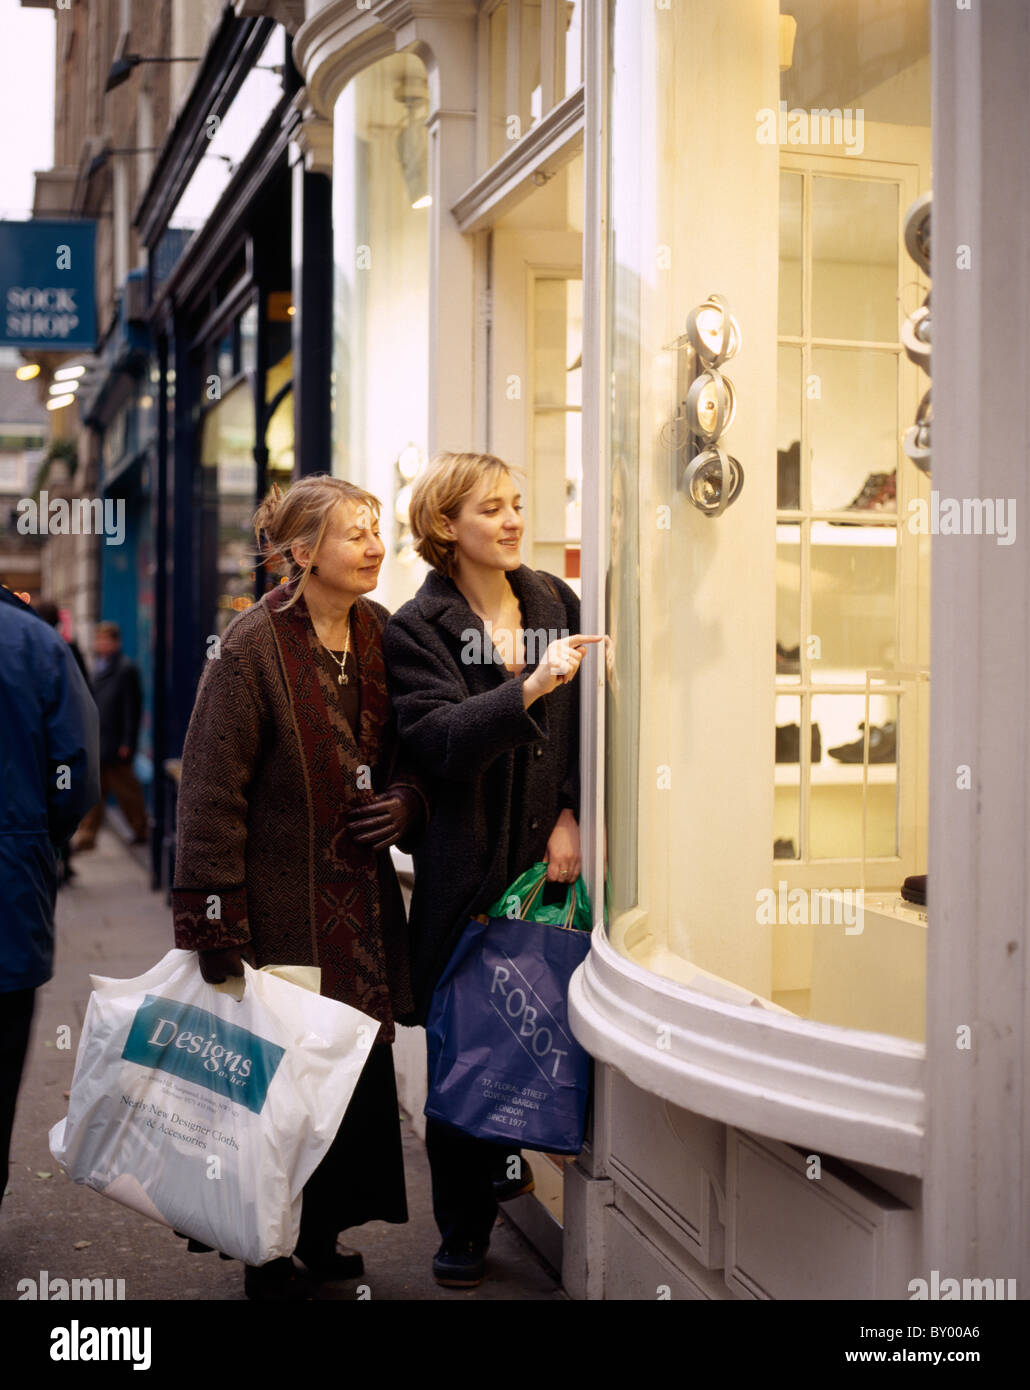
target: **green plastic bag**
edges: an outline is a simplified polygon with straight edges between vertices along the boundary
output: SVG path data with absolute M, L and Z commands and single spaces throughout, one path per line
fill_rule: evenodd
M 552 905 L 545 904 L 542 900 L 544 886 L 547 881 L 547 863 L 539 861 L 517 878 L 490 910 L 489 916 L 551 924 L 562 928 L 589 931 L 592 927 L 589 899 L 586 885 L 582 876 L 567 887 L 565 902 Z

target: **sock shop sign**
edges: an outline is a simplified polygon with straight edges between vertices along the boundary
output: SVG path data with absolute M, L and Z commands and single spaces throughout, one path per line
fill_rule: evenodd
M 205 1010 L 147 994 L 143 1004 L 137 1009 L 121 1057 L 151 1069 L 163 1070 L 233 1100 L 255 1113 L 261 1113 L 267 1090 L 283 1056 L 285 1049 L 244 1029 L 228 1023 Z
M 22 348 L 56 347 L 62 350 L 84 350 L 92 352 L 96 344 L 96 318 L 94 276 L 95 254 L 95 223 L 88 221 L 63 222 L 45 218 L 19 222 L 0 222 L 0 345 Z

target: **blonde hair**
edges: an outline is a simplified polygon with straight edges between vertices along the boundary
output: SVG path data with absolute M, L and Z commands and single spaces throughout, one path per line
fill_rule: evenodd
M 318 551 L 335 507 L 345 501 L 369 506 L 378 520 L 381 508 L 381 501 L 370 493 L 342 479 L 323 473 L 303 476 L 291 484 L 284 494 L 276 483 L 255 511 L 253 522 L 258 550 L 266 565 L 273 570 L 286 570 L 290 580 L 300 580 L 284 608 L 289 608 L 301 597 L 317 559 Z M 306 547 L 310 553 L 308 563 L 302 566 L 294 557 L 293 550 L 298 545 Z
M 443 530 L 443 521 L 455 521 L 465 503 L 483 479 L 501 473 L 513 479 L 519 476 L 516 470 L 494 455 L 469 452 L 440 452 L 433 457 L 425 471 L 414 484 L 409 511 L 409 521 L 414 538 L 414 548 L 423 560 L 444 576 L 451 577 L 455 569 L 456 544 Z

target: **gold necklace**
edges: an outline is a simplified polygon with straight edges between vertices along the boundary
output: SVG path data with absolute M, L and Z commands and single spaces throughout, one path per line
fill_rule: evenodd
M 339 669 L 340 673 L 337 679 L 338 686 L 349 682 L 349 678 L 345 671 L 346 659 L 349 653 L 350 635 L 350 620 L 348 614 L 348 625 L 342 661 L 319 637 L 318 639 L 320 643 Z

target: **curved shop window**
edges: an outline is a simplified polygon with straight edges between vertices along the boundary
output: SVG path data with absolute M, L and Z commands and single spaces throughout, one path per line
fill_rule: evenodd
M 332 382 L 333 472 L 369 490 L 383 501 L 381 528 L 387 550 L 376 598 L 393 610 L 415 592 L 426 570 L 412 548 L 406 521 L 411 482 L 425 461 L 428 420 L 429 297 L 427 75 L 421 60 L 405 52 L 384 59 L 354 77 L 335 102 L 333 161 L 334 313 Z
M 611 523 L 606 619 L 613 640 L 606 699 L 607 930 L 612 947 L 638 967 L 757 1017 L 803 1023 L 807 1039 L 832 1036 L 823 1023 L 919 1044 L 924 1036 L 926 909 L 900 896 L 905 879 L 926 872 L 928 709 L 929 477 L 903 446 L 930 383 L 905 322 L 925 305 L 930 278 L 905 247 L 910 208 L 931 188 L 929 0 L 888 0 L 876 9 L 814 0 L 676 0 L 667 8 L 616 0 L 610 5 L 608 351 Z

